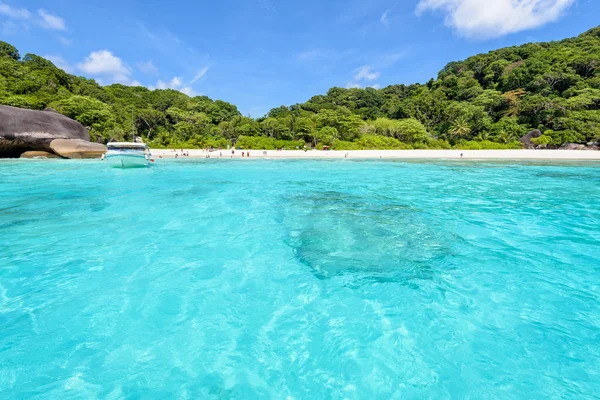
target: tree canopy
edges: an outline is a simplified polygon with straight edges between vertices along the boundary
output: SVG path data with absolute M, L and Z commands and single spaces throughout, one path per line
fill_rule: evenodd
M 532 129 L 540 129 L 544 136 L 536 142 L 545 146 L 559 146 L 566 142 L 584 143 L 600 139 L 600 26 L 577 37 L 549 43 L 534 43 L 500 49 L 446 65 L 435 78 L 424 84 L 394 85 L 380 89 L 332 88 L 326 94 L 314 96 L 304 103 L 274 108 L 263 117 L 255 119 L 243 116 L 233 104 L 203 96 L 191 97 L 174 90 L 152 90 L 115 84 L 102 87 L 93 80 L 68 74 L 44 58 L 31 54 L 21 56 L 14 46 L 0 41 L 0 103 L 24 108 L 39 109 L 50 107 L 86 125 L 93 137 L 104 141 L 130 139 L 133 132 L 154 146 L 185 147 L 225 146 L 234 142 L 239 146 L 295 147 L 304 144 L 317 147 L 326 145 L 335 148 L 450 148 L 519 147 L 518 139 Z

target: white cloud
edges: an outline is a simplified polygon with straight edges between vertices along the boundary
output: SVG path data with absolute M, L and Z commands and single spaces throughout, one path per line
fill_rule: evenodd
M 181 44 L 181 40 L 176 36 L 174 34 L 167 30 L 166 32 L 166 36 L 172 41 L 173 41 L 178 44 Z
M 24 8 L 14 8 L 7 4 L 0 2 L 0 14 L 5 15 L 11 18 L 18 19 L 29 19 L 31 16 L 30 12 Z
M 314 61 L 320 59 L 325 56 L 324 52 L 325 53 L 322 49 L 314 49 L 312 50 L 308 50 L 300 53 L 296 56 L 298 60 L 298 61 L 305 62 L 309 62 Z
M 346 86 L 347 89 L 358 88 L 363 88 L 360 83 L 356 82 L 349 82 Z M 379 89 L 382 87 L 378 84 L 370 84 L 372 85 L 367 85 L 364 87 L 369 87 L 375 89 Z
M 72 44 L 72 40 L 63 36 L 58 36 L 57 39 L 65 46 L 70 46 Z
M 130 76 L 131 72 L 129 68 L 125 65 L 121 59 L 108 50 L 102 50 L 100 51 L 92 52 L 82 63 L 78 64 L 78 68 L 82 71 L 88 74 L 103 77 L 102 81 L 108 80 L 112 83 L 130 84 L 131 82 Z
M 139 70 L 146 74 L 153 75 L 157 75 L 159 70 L 158 69 L 153 63 L 150 59 L 149 61 L 143 62 L 139 62 L 138 61 L 137 66 Z
M 39 9 L 38 14 L 41 18 L 41 25 L 46 28 L 56 30 L 66 30 L 65 20 L 62 18 L 52 14 L 47 11 L 43 9 Z
M 14 35 L 18 34 L 22 32 L 26 32 L 29 30 L 29 26 L 25 23 L 21 22 L 15 22 L 11 20 L 7 20 L 9 21 L 5 21 L 2 25 L 2 33 L 6 35 Z
M 182 79 L 179 77 L 175 77 L 169 82 L 165 82 L 161 80 L 158 80 L 156 86 L 150 86 L 149 88 L 150 90 L 159 89 L 171 89 L 179 91 L 191 97 L 197 96 L 198 94 L 194 89 L 189 86 L 183 86 Z
M 270 0 L 258 0 L 259 5 L 268 11 L 270 11 L 274 10 L 273 4 L 272 4 Z
M 33 24 L 38 25 L 46 29 L 65 31 L 67 30 L 65 21 L 64 19 L 49 12 L 44 9 L 37 9 L 37 16 L 34 16 L 27 8 L 16 8 L 2 2 L 0 2 L 0 15 L 4 15 L 13 20 L 22 20 L 21 30 L 26 30 L 29 28 L 29 24 Z M 9 20 L 5 24 L 5 31 L 7 26 L 13 28 L 17 26 Z
M 190 85 L 193 84 L 203 77 L 208 71 L 209 69 L 208 65 L 207 67 L 202 68 L 190 82 Z
M 73 73 L 74 69 L 65 59 L 60 56 L 56 55 L 45 55 L 42 57 L 50 61 L 57 67 L 63 70 L 68 73 Z
M 407 57 L 408 53 L 407 51 L 398 51 L 400 52 L 395 52 L 381 55 L 377 57 L 376 65 L 381 68 L 386 68 L 391 66 L 395 64 L 399 61 Z
M 490 0 L 486 1 L 480 0 L 419 0 L 416 10 L 417 15 L 430 11 L 440 10 L 446 13 L 445 24 L 455 29 L 462 35 L 469 37 L 482 39 L 496 37 L 538 27 L 557 20 L 576 0 Z
M 198 94 L 190 87 L 184 87 L 180 89 L 176 89 L 183 93 L 191 97 L 194 97 Z
M 170 87 L 174 88 L 178 88 L 182 86 L 181 78 L 177 77 L 174 77 L 171 82 L 170 85 Z
M 389 22 L 388 17 L 390 10 L 388 9 L 382 14 L 380 18 L 380 22 L 386 26 L 389 26 Z
M 358 81 L 363 80 L 368 80 L 370 81 L 379 78 L 380 74 L 379 72 L 376 72 L 372 70 L 372 66 L 365 65 L 357 69 L 355 75 L 354 74 L 354 79 Z

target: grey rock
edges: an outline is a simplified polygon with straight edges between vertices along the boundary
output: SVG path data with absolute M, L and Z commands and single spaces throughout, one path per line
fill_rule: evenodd
M 42 151 L 53 152 L 49 144 L 56 139 L 77 139 L 88 142 L 90 138 L 89 133 L 82 124 L 63 115 L 53 112 L 24 109 L 0 105 L 0 157 L 18 157 L 23 153 L 29 151 Z
M 559 147 L 560 150 L 586 150 L 586 146 L 581 144 L 573 143 L 566 143 Z
M 527 134 L 524 136 L 520 138 L 520 140 L 526 148 L 532 149 L 536 148 L 536 145 L 530 140 L 534 138 L 538 138 L 542 135 L 541 131 L 536 129 L 531 131 Z

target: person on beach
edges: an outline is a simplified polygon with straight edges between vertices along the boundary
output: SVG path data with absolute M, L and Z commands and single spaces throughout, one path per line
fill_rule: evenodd
M 463 153 L 462 154 L 461 152 L 460 157 L 463 158 Z
M 245 156 L 245 152 L 242 152 L 241 155 L 243 158 Z

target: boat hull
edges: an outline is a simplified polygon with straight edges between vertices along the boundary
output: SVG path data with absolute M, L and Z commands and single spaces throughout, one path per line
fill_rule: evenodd
M 138 168 L 149 167 L 150 163 L 149 159 L 144 155 L 122 154 L 118 154 L 112 155 L 107 153 L 105 157 L 105 162 L 106 162 L 113 167 L 118 168 Z

